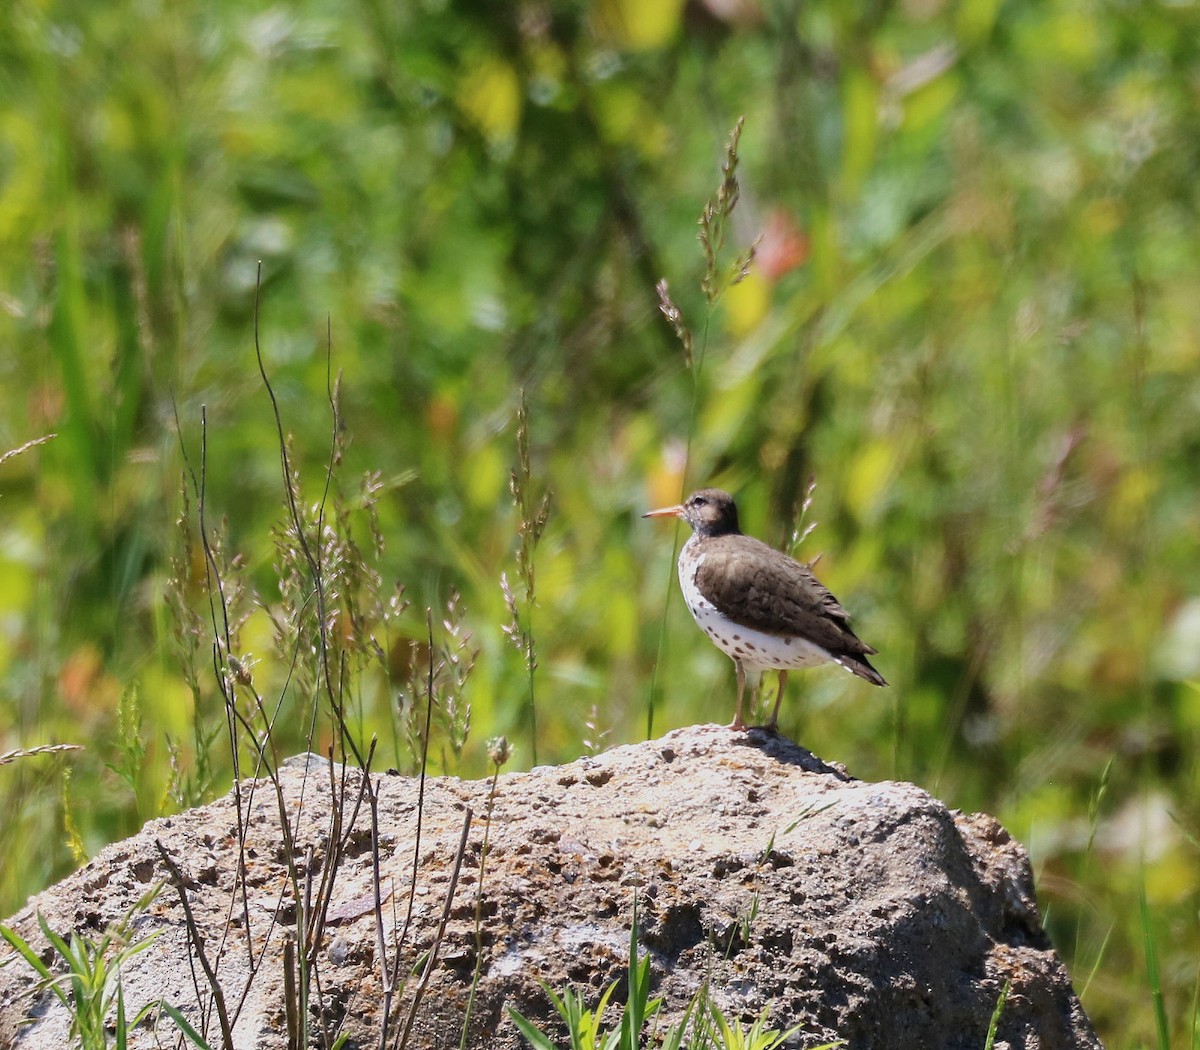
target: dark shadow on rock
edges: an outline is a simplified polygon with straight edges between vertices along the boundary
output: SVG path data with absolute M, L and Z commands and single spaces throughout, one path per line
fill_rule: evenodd
M 740 731 L 730 730 L 735 745 L 751 747 L 781 763 L 797 766 L 807 772 L 831 776 L 843 782 L 852 782 L 858 779 L 850 775 L 841 764 L 829 764 L 807 749 L 765 726 L 753 726 Z

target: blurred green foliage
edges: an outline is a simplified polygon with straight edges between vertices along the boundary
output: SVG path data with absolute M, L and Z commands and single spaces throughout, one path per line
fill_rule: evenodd
M 0 465 L 0 751 L 58 741 L 87 743 L 88 752 L 31 758 L 0 768 L 0 914 L 72 867 L 61 768 L 71 765 L 71 817 L 91 851 L 173 804 L 225 789 L 230 774 L 216 689 L 189 687 L 164 592 L 180 542 L 182 451 L 198 469 L 200 405 L 208 415 L 207 512 L 265 604 L 279 599 L 272 530 L 283 509 L 275 426 L 253 359 L 255 272 L 263 264 L 261 340 L 308 500 L 319 499 L 330 442 L 326 352 L 344 376 L 345 483 L 379 470 L 384 585 L 403 580 L 411 605 L 396 632 L 418 639 L 456 589 L 479 656 L 465 691 L 475 727 L 459 762 L 433 746 L 435 765 L 482 776 L 485 738 L 505 731 L 528 762 L 526 660 L 507 643 L 500 573 L 515 579 L 519 520 L 509 489 L 520 390 L 528 396 L 532 483 L 554 499 L 537 554 L 538 760 L 569 760 L 604 731 L 610 743 L 732 713 L 733 670 L 693 627 L 674 592 L 671 536 L 636 515 L 704 482 L 734 490 L 748 531 L 784 543 L 812 475 L 818 528 L 801 550 L 855 615 L 893 688 L 881 694 L 833 671 L 811 673 L 784 709 L 783 730 L 863 776 L 910 778 L 961 808 L 991 810 L 1031 849 L 1050 932 L 1109 1045 L 1151 1046 L 1155 1022 L 1136 899 L 1143 885 L 1175 1045 L 1196 1041 L 1200 906 L 1200 500 L 1199 12 L 1193 5 L 915 0 L 534 0 L 518 4 L 312 0 L 277 6 L 189 0 L 11 0 L 0 8 L 0 451 L 52 431 L 57 439 Z M 756 268 L 709 309 L 695 221 L 720 180 L 721 148 L 739 114 L 746 118 L 730 244 L 736 253 L 761 236 Z M 363 687 L 357 717 L 405 763 L 390 686 Z M 654 283 L 665 276 L 696 341 L 691 367 L 658 310 Z M 270 679 L 269 623 L 248 597 L 247 648 Z M 306 747 L 300 719 L 283 721 L 281 749 Z

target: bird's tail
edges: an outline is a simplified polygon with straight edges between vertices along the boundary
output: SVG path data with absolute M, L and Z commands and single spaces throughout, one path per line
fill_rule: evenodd
M 834 657 L 837 663 L 847 670 L 873 684 L 881 687 L 889 685 L 886 681 L 862 654 L 843 653 Z

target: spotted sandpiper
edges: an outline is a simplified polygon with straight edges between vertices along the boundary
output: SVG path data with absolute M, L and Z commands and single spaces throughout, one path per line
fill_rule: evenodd
M 732 728 L 742 728 L 742 706 L 747 674 L 774 668 L 780 670 L 778 695 L 768 728 L 775 728 L 789 670 L 833 662 L 877 686 L 888 684 L 866 658 L 877 651 L 860 640 L 849 627 L 847 612 L 804 564 L 740 531 L 736 505 L 728 492 L 709 488 L 692 493 L 682 504 L 650 511 L 642 517 L 679 517 L 694 530 L 678 557 L 678 574 L 684 598 L 699 627 L 735 662 L 738 686 L 737 704 Z

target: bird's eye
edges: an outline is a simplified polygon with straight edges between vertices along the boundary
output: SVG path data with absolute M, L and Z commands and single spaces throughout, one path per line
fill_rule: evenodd
M 703 506 L 707 505 L 708 501 L 706 497 L 700 496 L 695 496 L 692 501 L 692 505 L 697 506 Z

